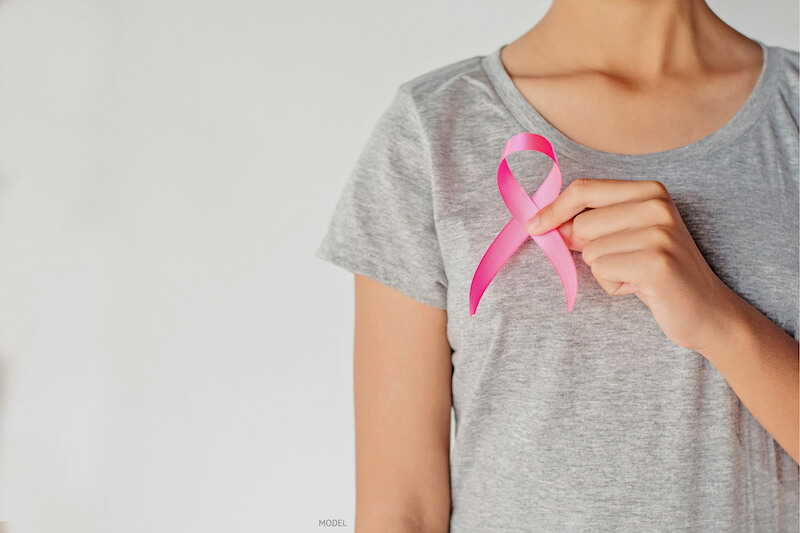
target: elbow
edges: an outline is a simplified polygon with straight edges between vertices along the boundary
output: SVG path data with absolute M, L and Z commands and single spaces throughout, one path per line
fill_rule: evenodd
M 449 515 L 445 518 L 440 516 L 434 517 L 419 513 L 407 514 L 381 514 L 361 515 L 357 514 L 355 524 L 354 533 L 449 533 Z

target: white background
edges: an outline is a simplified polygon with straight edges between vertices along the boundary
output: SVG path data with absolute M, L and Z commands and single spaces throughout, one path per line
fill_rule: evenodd
M 550 5 L 541 1 L 303 1 L 278 3 L 241 0 L 0 0 L 0 519 L 11 533 L 270 532 L 351 531 L 354 517 L 354 443 L 352 397 L 352 275 L 313 256 L 345 180 L 374 123 L 401 82 L 454 61 L 486 53 L 515 39 L 536 23 Z M 716 1 L 710 7 L 740 32 L 773 45 L 798 49 L 798 2 Z M 348 527 L 319 528 L 319 519 L 343 519 Z

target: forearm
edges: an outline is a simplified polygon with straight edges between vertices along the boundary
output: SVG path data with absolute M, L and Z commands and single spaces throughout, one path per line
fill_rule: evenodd
M 798 463 L 798 411 L 798 375 L 798 342 L 785 332 L 757 309 L 731 291 L 727 307 L 722 311 L 726 317 L 726 324 L 716 342 L 706 349 L 700 351 L 718 370 L 753 416 L 785 451 Z

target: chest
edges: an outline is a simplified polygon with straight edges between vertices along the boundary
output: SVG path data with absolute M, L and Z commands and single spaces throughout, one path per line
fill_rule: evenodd
M 660 335 L 654 321 L 635 297 L 611 297 L 604 292 L 578 252 L 573 252 L 579 283 L 575 309 L 565 314 L 566 296 L 555 270 L 543 251 L 530 239 L 512 255 L 486 289 L 474 318 L 468 315 L 468 297 L 475 270 L 492 241 L 511 217 L 499 194 L 495 178 L 496 156 L 507 134 L 486 146 L 472 145 L 469 156 L 454 158 L 445 177 L 436 181 L 436 225 L 448 281 L 448 335 L 455 350 L 474 342 L 501 343 L 537 335 L 570 339 L 576 324 L 597 330 L 585 332 L 589 337 L 624 331 L 632 335 L 646 328 L 653 328 L 652 336 Z M 736 150 L 675 164 L 624 172 L 584 165 L 566 158 L 560 159 L 565 185 L 577 178 L 603 178 L 636 180 L 657 179 L 665 184 L 682 218 L 709 265 L 724 282 L 789 332 L 796 332 L 797 291 L 798 217 L 794 176 L 775 167 L 772 163 L 784 156 L 770 143 L 767 130 L 754 141 L 740 144 Z M 541 184 L 553 164 L 534 154 L 512 166 L 523 189 L 532 194 Z
M 745 103 L 757 82 L 761 69 L 752 68 L 701 79 L 688 80 L 681 78 L 636 84 L 596 73 L 560 77 L 512 78 L 514 83 L 525 98 L 544 118 L 568 137 L 581 144 L 601 151 L 624 154 L 635 154 L 665 151 L 693 143 L 711 134 L 722 127 L 735 116 Z

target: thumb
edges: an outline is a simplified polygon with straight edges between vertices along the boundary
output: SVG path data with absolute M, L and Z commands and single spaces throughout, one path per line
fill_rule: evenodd
M 537 236 L 547 232 L 542 230 L 552 225 L 552 211 L 548 205 L 537 212 L 537 214 L 528 219 L 525 224 L 526 231 L 531 235 Z M 574 235 L 573 228 L 573 218 L 556 227 L 570 250 L 578 251 L 582 251 L 585 244 L 581 239 Z M 536 224 L 533 223 L 536 219 Z
M 552 228 L 551 227 L 552 210 L 549 204 L 548 205 L 539 210 L 537 213 L 526 221 L 525 226 L 527 232 L 532 235 L 539 235 Z

